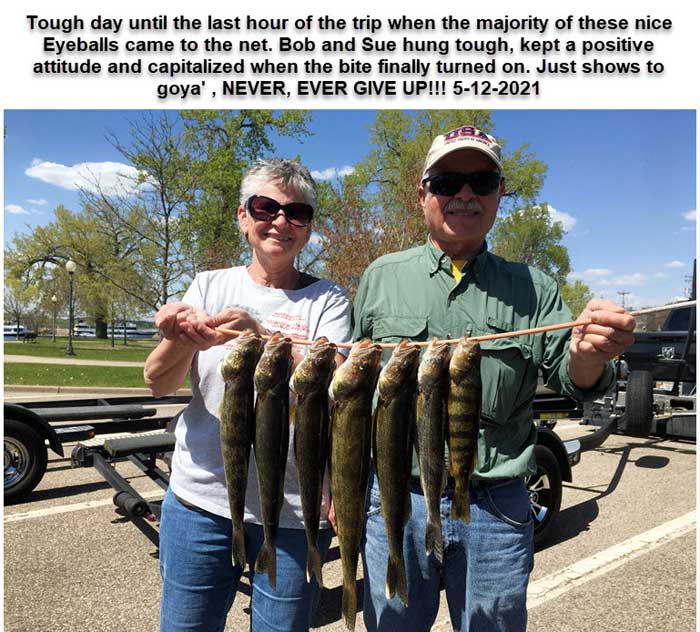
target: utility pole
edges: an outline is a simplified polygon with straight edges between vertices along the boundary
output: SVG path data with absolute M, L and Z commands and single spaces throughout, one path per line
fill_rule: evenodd
M 628 291 L 617 291 L 618 295 L 620 295 L 621 299 L 621 306 L 624 310 L 625 306 L 625 297 L 631 293 Z

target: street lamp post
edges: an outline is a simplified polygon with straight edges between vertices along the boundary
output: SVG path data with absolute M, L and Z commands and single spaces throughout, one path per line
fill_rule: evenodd
M 56 318 L 57 300 L 58 300 L 55 294 L 51 296 L 51 301 L 53 305 L 53 314 L 52 337 L 52 343 L 55 343 L 56 339 Z
M 73 296 L 73 276 L 76 269 L 76 263 L 69 259 L 66 263 L 65 267 L 69 275 L 69 320 L 68 343 L 66 355 L 73 356 L 75 355 L 72 342 L 74 325 L 73 324 L 74 319 Z

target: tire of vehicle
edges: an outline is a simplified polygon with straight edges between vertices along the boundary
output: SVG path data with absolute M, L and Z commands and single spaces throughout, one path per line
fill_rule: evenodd
M 539 546 L 546 542 L 550 536 L 556 518 L 560 511 L 562 495 L 562 478 L 559 463 L 553 452 L 547 447 L 543 445 L 535 445 L 535 456 L 537 473 L 526 478 L 525 482 L 530 498 L 531 509 L 534 522 L 534 540 L 535 546 Z
M 43 439 L 35 429 L 28 425 L 12 418 L 5 418 L 4 423 L 4 499 L 5 503 L 15 502 L 27 496 L 36 486 L 46 472 L 48 457 L 47 449 Z
M 625 410 L 620 430 L 624 435 L 646 438 L 650 435 L 653 418 L 653 390 L 654 384 L 651 373 L 647 371 L 632 371 L 628 376 L 625 400 Z

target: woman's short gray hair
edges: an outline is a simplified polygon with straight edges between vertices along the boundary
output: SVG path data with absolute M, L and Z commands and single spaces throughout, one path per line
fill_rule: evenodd
M 252 196 L 256 194 L 265 185 L 271 183 L 286 191 L 290 191 L 301 196 L 301 201 L 308 203 L 315 208 L 316 204 L 316 185 L 308 169 L 299 163 L 288 159 L 272 158 L 273 159 L 257 160 L 244 177 L 241 184 L 240 194 L 242 206 Z

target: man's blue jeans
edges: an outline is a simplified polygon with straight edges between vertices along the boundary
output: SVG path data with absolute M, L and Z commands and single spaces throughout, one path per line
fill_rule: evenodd
M 425 553 L 426 504 L 418 485 L 411 485 L 412 514 L 404 532 L 404 557 L 408 587 L 408 608 L 404 607 L 397 596 L 388 601 L 384 593 L 388 555 L 388 544 L 381 511 L 377 480 L 372 475 L 366 503 L 368 516 L 363 552 L 365 586 L 363 613 L 368 632 L 381 631 L 424 632 L 430 629 L 436 618 L 439 607 L 440 577 L 444 577 L 444 584 L 453 630 L 461 632 L 519 632 L 525 630 L 527 624 L 526 593 L 529 576 L 533 566 L 533 526 L 528 495 L 523 480 L 502 481 L 489 486 L 473 482 L 470 490 L 471 520 L 469 525 L 450 518 L 452 495 L 450 488 L 442 495 L 441 508 L 444 544 L 443 564 Z
M 169 489 L 162 504 L 160 531 L 160 568 L 163 585 L 160 626 L 163 632 L 195 631 L 200 632 L 220 632 L 224 630 L 227 614 L 232 605 L 243 570 L 231 562 L 231 520 L 183 505 Z M 270 630 L 295 632 L 308 630 L 320 596 L 320 589 L 314 577 L 308 584 L 306 580 L 306 537 L 303 529 L 280 529 L 277 538 L 277 579 L 276 592 L 270 587 L 266 574 L 254 574 L 252 578 L 251 630 L 258 632 Z M 252 567 L 263 542 L 262 526 L 253 524 L 245 524 L 245 541 L 248 564 Z M 332 529 L 322 529 L 319 534 L 319 550 L 324 561 L 332 536 Z

